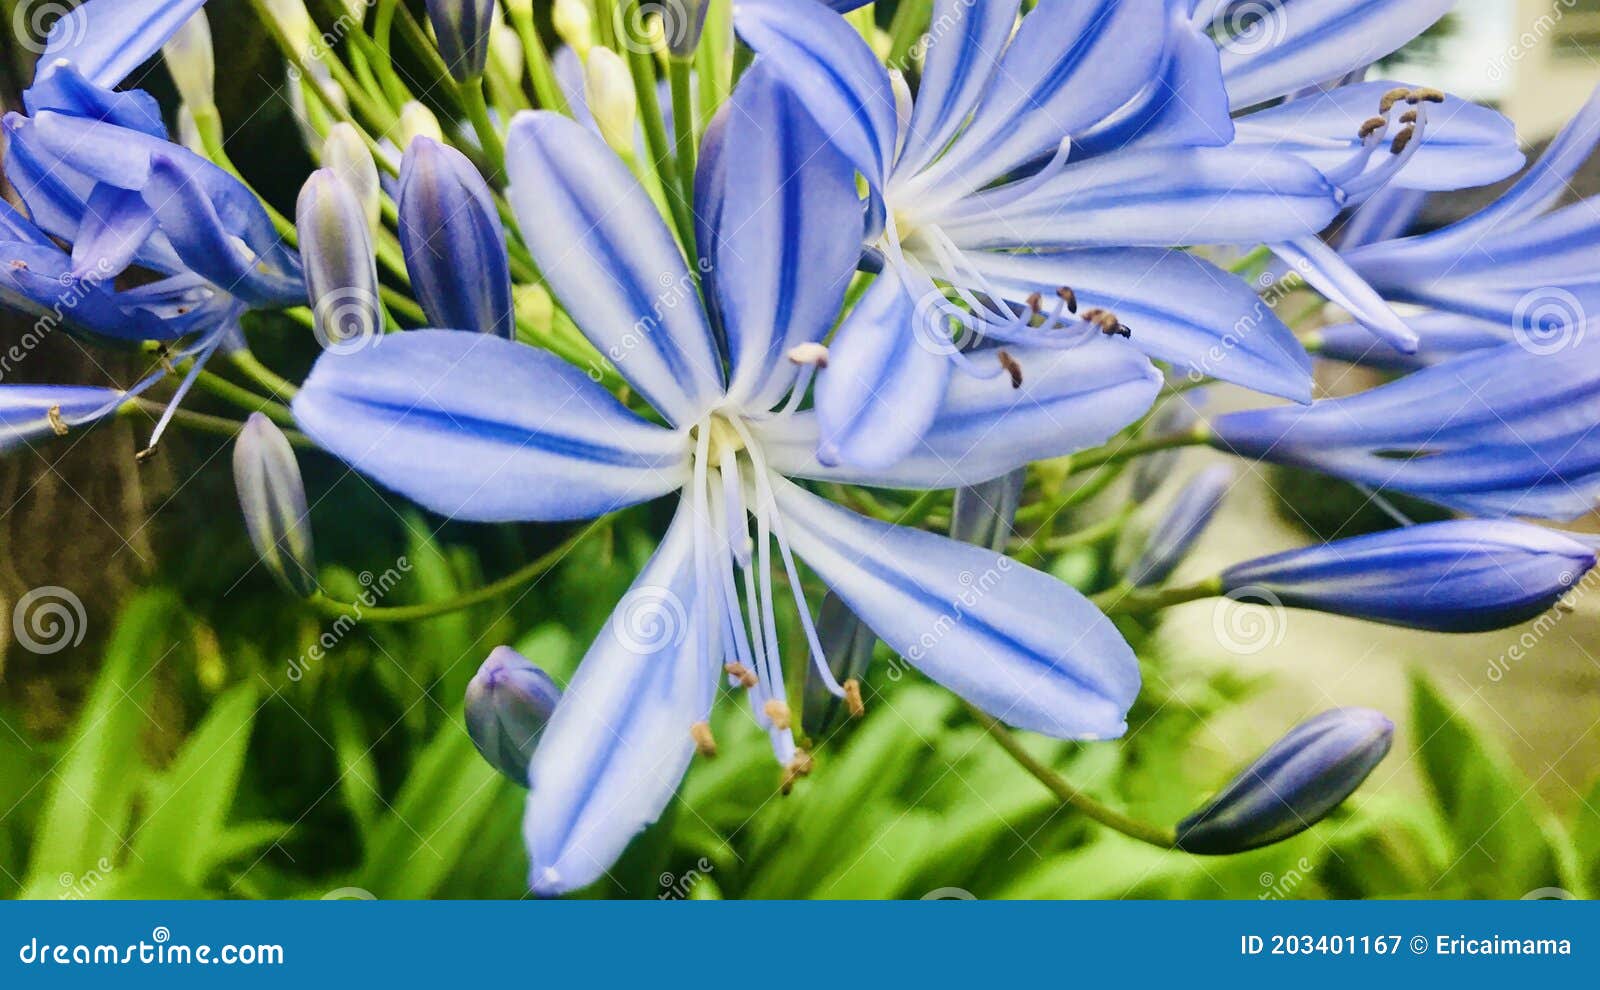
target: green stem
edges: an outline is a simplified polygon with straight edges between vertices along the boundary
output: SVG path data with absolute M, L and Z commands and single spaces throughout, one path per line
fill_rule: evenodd
M 314 608 L 332 618 L 350 617 L 360 621 L 391 623 L 419 621 L 453 613 L 489 601 L 542 577 L 568 556 L 583 540 L 609 526 L 611 517 L 595 521 L 575 534 L 553 550 L 512 574 L 491 584 L 445 601 L 398 607 L 367 607 L 360 604 L 335 600 L 320 592 L 306 601 Z
M 1136 588 L 1124 583 L 1093 596 L 1092 601 L 1108 615 L 1142 615 L 1187 603 L 1221 596 L 1224 592 L 1221 577 L 1213 577 L 1192 585 L 1155 588 L 1151 589 Z
M 463 83 L 458 88 L 464 110 L 478 137 L 496 180 L 502 179 L 505 173 L 505 153 L 503 144 L 495 128 L 486 102 L 483 78 Z
M 245 424 L 239 421 L 223 417 L 199 413 L 179 408 L 172 416 L 171 423 L 199 432 L 230 439 L 236 436 Z M 140 397 L 123 406 L 121 411 L 125 414 L 136 409 L 156 417 L 164 415 L 167 408 L 158 402 Z M 316 445 L 306 436 L 295 430 L 283 430 L 284 434 L 292 445 L 307 449 L 316 449 Z
M 196 378 L 197 385 L 218 398 L 251 412 L 260 412 L 281 426 L 293 426 L 295 422 L 292 414 L 288 408 L 279 403 L 208 371 L 202 371 Z
M 890 49 L 886 65 L 904 71 L 908 69 L 909 54 L 926 28 L 931 14 L 931 0 L 901 0 L 896 9 L 890 27 Z
M 523 44 L 528 71 L 536 98 L 541 108 L 570 115 L 570 109 L 556 79 L 548 51 L 538 32 L 530 11 L 513 10 L 510 15 L 515 28 Z
M 688 204 L 684 198 L 657 93 L 657 79 L 651 55 L 637 45 L 625 46 L 648 156 L 663 189 L 670 213 L 683 244 L 692 246 L 694 226 Z
M 1160 828 L 1134 819 L 1091 798 L 1032 755 L 1003 724 L 966 702 L 968 711 L 1019 765 L 1042 784 L 1064 804 L 1098 823 L 1146 844 L 1165 849 L 1176 849 L 1176 835 L 1173 830 Z
M 1101 466 L 1124 463 L 1152 453 L 1206 444 L 1211 440 L 1210 428 L 1201 423 L 1190 431 L 1157 438 L 1130 442 L 1115 448 L 1107 447 L 1076 456 L 1072 459 L 1071 472 L 1075 474 Z
M 292 400 L 299 392 L 298 386 L 273 372 L 264 365 L 247 350 L 240 350 L 231 355 L 231 360 L 236 368 L 250 380 L 262 386 L 276 398 L 282 400 Z
M 681 186 L 682 201 L 692 210 L 694 201 L 696 164 L 696 118 L 691 89 L 692 62 L 688 59 L 670 58 L 668 69 L 674 120 L 676 168 Z M 696 251 L 691 224 L 685 246 L 690 257 L 694 257 Z

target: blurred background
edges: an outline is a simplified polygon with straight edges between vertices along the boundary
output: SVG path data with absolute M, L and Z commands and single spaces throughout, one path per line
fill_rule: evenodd
M 226 442 L 174 433 L 147 463 L 133 459 L 152 423 L 134 416 L 0 459 L 0 894 L 13 897 L 524 897 L 520 791 L 481 762 L 460 724 L 463 686 L 492 647 L 510 642 L 563 680 L 641 565 L 665 520 L 645 508 L 531 588 L 441 619 L 338 629 L 279 590 L 255 563 L 238 516 Z M 869 677 L 869 718 L 830 737 L 813 776 L 788 796 L 748 717 L 723 713 L 721 759 L 696 765 L 680 799 L 592 894 L 641 897 L 1589 897 L 1600 879 L 1600 601 L 1586 584 L 1554 622 L 1475 637 L 1424 636 L 1314 615 L 1199 602 L 1170 612 L 1159 626 L 1126 628 L 1145 658 L 1148 685 L 1125 743 L 1079 747 L 1028 739 L 1029 748 L 1100 799 L 1154 822 L 1173 823 L 1281 733 L 1314 712 L 1347 704 L 1379 708 L 1400 725 L 1393 753 L 1340 815 L 1290 843 L 1223 861 L 1160 852 L 1102 831 L 1063 809 L 937 690 L 883 661 Z M 1600 0 L 1462 0 L 1455 14 L 1380 72 L 1497 105 L 1516 122 L 1531 158 L 1600 81 Z M 353 597 L 404 562 L 406 575 L 384 605 L 437 601 L 522 566 L 567 536 L 550 528 L 455 527 L 388 498 L 325 457 L 303 456 L 325 584 Z M 253 184 L 283 210 L 311 166 L 295 134 L 281 60 L 259 31 L 249 0 L 210 0 L 230 153 Z M 1360 493 L 1320 479 L 1249 467 L 1180 579 L 1263 553 L 1393 524 Z M 52 334 L 4 381 L 130 384 L 148 361 Z M 0 90 L 7 111 L 30 76 L 46 0 L 0 0 L 9 39 Z M 251 327 L 258 355 L 284 373 L 303 373 L 315 353 L 294 323 Z M 1055 573 L 1089 590 L 1106 585 L 1118 547 L 1098 544 L 1053 562 Z M 1494 189 L 1433 198 L 1424 223 L 1446 224 L 1494 197 Z M 1208 460 L 1185 457 L 1142 521 Z M 0 313 L 0 352 L 34 325 L 32 319 Z M 129 81 L 168 99 L 172 89 L 159 63 Z M 1328 371 L 1323 386 L 1344 392 L 1373 382 L 1343 368 Z M 1600 194 L 1600 171 L 1590 167 L 1573 196 Z M 1076 523 L 1091 526 L 1104 508 L 1088 505 Z M 340 4 L 309 0 L 323 19 Z M 1218 392 L 1217 408 L 1249 401 Z

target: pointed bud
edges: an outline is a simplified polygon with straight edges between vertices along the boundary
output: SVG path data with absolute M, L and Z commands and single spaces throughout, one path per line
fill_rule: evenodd
M 1181 456 L 1181 450 L 1170 449 L 1145 456 L 1139 459 L 1132 486 L 1132 500 L 1139 505 L 1148 501 L 1171 475 Z M 1198 393 L 1180 397 L 1168 402 L 1147 434 L 1152 438 L 1173 436 L 1192 430 L 1198 421 L 1196 407 L 1202 404 L 1202 396 Z
M 1239 853 L 1289 839 L 1322 820 L 1355 791 L 1390 750 L 1394 725 L 1378 711 L 1353 708 L 1325 712 L 1297 726 L 1227 785 L 1217 797 L 1177 826 L 1177 847 L 1194 854 L 1217 855 Z
M 596 46 L 590 52 L 584 67 L 586 101 L 603 138 L 612 149 L 625 157 L 634 155 L 638 105 L 629 70 L 622 57 L 610 49 Z
M 472 163 L 462 153 L 430 139 L 418 138 L 405 153 L 399 183 L 399 238 L 415 294 L 433 327 L 515 337 L 515 316 L 505 231 L 497 213 L 489 187 Z
M 516 321 L 537 335 L 546 335 L 553 331 L 555 316 L 555 308 L 554 301 L 549 292 L 542 286 L 535 284 L 519 284 L 514 286 L 513 293 Z
M 444 142 L 442 128 L 436 116 L 421 102 L 412 101 L 405 104 L 401 109 L 399 123 L 402 149 L 408 148 L 413 141 L 420 137 L 425 137 L 437 142 Z
M 339 353 L 351 353 L 377 341 L 384 327 L 375 256 L 366 216 L 355 192 L 330 169 L 326 168 L 314 172 L 302 189 L 297 206 L 297 225 L 305 280 L 314 315 L 316 338 L 325 349 Z
M 1595 551 L 1562 534 L 1524 523 L 1490 520 L 1459 520 L 1417 525 L 1290 552 L 1235 566 L 1222 575 L 1222 591 L 1232 596 L 1436 632 L 1480 632 L 1509 627 L 1540 615 L 1563 598 L 1596 563 Z
M 427 13 L 434 30 L 438 48 L 453 78 L 459 82 L 473 81 L 483 76 L 487 62 L 491 24 L 496 15 L 495 0 L 426 0 Z
M 323 166 L 331 169 L 355 192 L 363 207 L 371 229 L 376 231 L 380 223 L 382 190 L 377 165 L 369 148 L 355 127 L 347 122 L 339 122 L 332 127 L 323 145 L 321 161 Z
M 304 598 L 318 591 L 311 529 L 302 477 L 290 443 L 280 429 L 260 412 L 252 414 L 235 441 L 233 463 L 235 482 L 248 533 L 262 563 L 287 590 Z
M 1164 583 L 1187 557 L 1212 520 L 1236 480 L 1236 470 L 1230 465 L 1217 465 L 1202 472 L 1179 494 L 1147 539 L 1142 554 L 1128 572 L 1128 581 L 1137 587 L 1149 587 Z
M 858 685 L 865 678 L 878 639 L 840 598 L 829 592 L 822 602 L 816 625 L 819 641 L 834 679 L 849 690 L 851 685 Z M 808 666 L 804 688 L 803 729 L 812 739 L 823 739 L 847 717 L 853 715 L 849 698 L 840 698 L 831 693 L 814 666 Z M 854 697 L 859 702 L 859 692 Z
M 213 108 L 215 100 L 215 63 L 211 33 L 205 11 L 201 9 L 196 11 L 171 37 L 162 49 L 164 59 L 179 95 L 186 105 L 203 110 Z
M 521 38 L 513 28 L 500 18 L 493 18 L 489 42 L 492 60 L 507 77 L 514 80 L 522 78 L 526 64 L 525 52 Z
M 114 411 L 121 392 L 103 388 L 68 386 L 0 385 L 0 454 L 40 440 L 66 435 L 71 427 Z
M 555 0 L 552 12 L 552 23 L 556 33 L 580 58 L 586 60 L 593 45 L 593 26 L 589 0 Z
M 298 56 L 303 59 L 311 57 L 316 28 L 303 0 L 264 0 L 265 9 Z
M 950 531 L 950 538 L 1003 553 L 1010 542 L 1014 524 L 1026 482 L 1026 468 L 986 483 L 958 490 L 954 500 Z
M 470 682 L 465 693 L 465 720 L 470 737 L 487 762 L 520 786 L 527 787 L 528 767 L 539 738 L 561 697 L 561 691 L 547 674 L 510 647 L 503 646 L 494 650 Z

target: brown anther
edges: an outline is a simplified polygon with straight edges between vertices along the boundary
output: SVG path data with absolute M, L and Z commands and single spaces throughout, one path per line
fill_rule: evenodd
M 821 370 L 828 367 L 829 352 L 826 346 L 819 343 L 812 342 L 799 345 L 789 350 L 786 356 L 793 363 L 797 365 L 814 365 Z
M 1057 291 L 1057 296 L 1066 304 L 1068 311 L 1074 315 L 1078 313 L 1079 304 L 1075 292 L 1070 287 L 1062 286 Z
M 1413 90 L 1406 101 L 1414 105 L 1421 102 L 1440 104 L 1444 102 L 1447 94 L 1437 89 L 1425 87 Z
M 10 265 L 15 269 L 25 271 L 30 270 L 26 262 L 19 260 L 13 260 Z
M 1042 309 L 1042 305 L 1043 301 L 1040 293 L 1036 292 L 1028 296 L 1026 302 L 1031 316 L 1038 316 Z
M 718 752 L 716 742 L 709 724 L 705 722 L 697 722 L 691 726 L 690 733 L 699 754 L 707 759 L 716 757 Z
M 1132 331 L 1122 323 L 1116 315 L 1107 309 L 1093 308 L 1086 311 L 1083 315 L 1084 320 L 1097 328 L 1104 334 L 1108 336 L 1120 336 L 1131 339 Z
M 1554 606 L 1555 610 L 1563 614 L 1574 614 L 1577 610 L 1575 605 L 1566 599 L 1563 599 L 1556 602 Z
M 137 463 L 144 463 L 153 457 L 157 451 L 157 447 L 151 446 L 136 453 L 135 458 Z
M 1415 135 L 1415 126 L 1408 126 L 1396 135 L 1391 145 L 1391 153 L 1397 155 L 1403 152 Z
M 1371 136 L 1384 130 L 1388 125 L 1387 117 L 1375 116 L 1364 122 L 1358 130 L 1358 138 L 1364 141 Z
M 795 784 L 798 780 L 811 774 L 814 768 L 814 761 L 810 753 L 804 750 L 799 750 L 791 761 L 785 768 L 781 788 L 781 793 L 786 796 L 791 793 Z
M 770 699 L 765 704 L 763 709 L 765 714 L 775 728 L 781 731 L 787 731 L 792 726 L 792 715 L 789 706 L 783 701 L 776 699 Z
M 866 711 L 862 696 L 860 684 L 857 679 L 852 678 L 843 682 L 844 700 L 850 716 L 858 719 L 864 717 Z
M 1023 368 L 1019 362 L 1006 351 L 1002 349 L 998 353 L 998 361 L 1010 377 L 1013 389 L 1020 389 L 1024 382 Z
M 1404 100 L 1408 100 L 1413 92 L 1408 88 L 1397 88 L 1386 92 L 1380 100 L 1379 107 L 1380 113 L 1387 114 L 1398 103 Z
M 47 411 L 47 417 L 50 427 L 57 436 L 65 436 L 69 431 L 67 425 L 62 418 L 61 413 L 61 409 L 59 405 L 54 405 Z
M 756 686 L 758 682 L 756 675 L 749 669 L 740 663 L 727 663 L 724 668 L 726 674 L 739 682 L 741 686 L 748 689 Z
M 1417 110 L 1408 110 L 1401 115 L 1398 119 L 1403 124 L 1416 124 L 1419 118 Z

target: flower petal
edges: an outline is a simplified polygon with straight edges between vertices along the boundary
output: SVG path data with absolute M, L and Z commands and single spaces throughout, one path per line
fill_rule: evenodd
M 657 819 L 670 801 L 695 751 L 690 728 L 706 717 L 712 701 L 721 659 L 706 645 L 709 608 L 696 590 L 692 510 L 685 504 L 657 550 L 586 655 L 549 722 L 531 761 L 524 833 L 530 860 L 530 886 L 537 895 L 552 896 L 586 887 L 604 875 L 634 837 Z
M 569 118 L 552 112 L 522 112 L 513 119 L 506 145 L 511 184 L 508 197 L 535 262 L 577 325 L 646 399 L 670 421 L 680 424 L 696 421 L 722 394 L 722 369 L 705 313 L 679 247 L 650 200 L 618 157 L 597 137 Z
M 59 18 L 52 26 L 47 38 L 47 46 L 39 62 L 46 72 L 58 61 L 69 61 L 86 77 L 102 87 L 115 87 L 157 51 L 204 4 L 206 0 L 89 0 Z
M 937 0 L 933 10 L 924 67 L 899 167 L 918 172 L 948 147 L 967 122 L 989 83 L 1007 47 L 1018 18 L 1020 0 L 993 0 L 975 5 L 971 0 Z
M 982 380 L 957 370 L 927 430 L 903 456 L 881 464 L 824 464 L 816 457 L 818 417 L 806 413 L 756 424 L 762 448 L 775 469 L 790 476 L 841 481 L 887 488 L 945 489 L 984 483 L 1035 461 L 1064 456 L 1103 443 L 1147 412 L 1160 390 L 1163 379 L 1146 357 L 1124 341 L 1101 338 L 1065 350 L 1012 348 L 1007 351 L 1024 372 L 1022 386 L 1015 389 L 1007 375 Z
M 546 352 L 486 335 L 422 329 L 381 338 L 357 353 L 323 355 L 293 405 L 297 420 L 309 436 L 355 468 L 437 513 L 470 522 L 585 520 L 671 492 L 687 481 L 688 444 L 674 433 L 638 419 L 581 372 Z
M 1413 353 L 1417 348 L 1420 339 L 1373 286 L 1369 285 L 1342 257 L 1317 236 L 1306 236 L 1273 246 L 1274 252 L 1331 302 L 1341 307 L 1380 339 L 1404 353 Z
M 1059 738 L 1092 739 L 1116 738 L 1126 731 L 1126 715 L 1140 688 L 1138 661 L 1111 622 L 1085 598 L 1062 582 L 990 551 L 928 533 L 869 520 L 828 503 L 779 478 L 775 494 L 795 550 L 874 633 L 930 677 L 1007 724 Z
M 70 421 L 99 412 L 109 413 L 114 410 L 116 401 L 123 393 L 110 389 L 90 387 L 33 385 L 0 385 L 0 454 L 28 444 L 34 440 L 55 436 L 56 428 L 52 421 L 52 410 L 59 422 Z
M 746 73 L 707 141 L 697 181 L 697 210 L 702 218 L 699 246 L 706 260 L 708 292 L 714 294 L 732 365 L 729 401 L 752 408 L 769 408 L 782 398 L 795 379 L 796 368 L 785 356 L 797 344 L 820 341 L 832 329 L 861 253 L 862 238 L 850 233 L 863 227 L 864 216 L 852 166 L 838 153 L 791 93 L 759 62 Z M 731 154 L 738 163 L 732 168 L 724 159 Z

